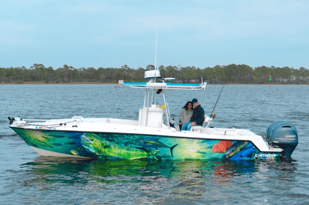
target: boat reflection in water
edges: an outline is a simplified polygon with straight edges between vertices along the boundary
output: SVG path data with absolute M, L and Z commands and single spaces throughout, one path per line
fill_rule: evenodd
M 170 202 L 197 201 L 207 199 L 210 203 L 224 198 L 232 198 L 233 196 L 227 194 L 229 189 L 241 190 L 244 186 L 251 189 L 263 187 L 270 180 L 274 178 L 293 181 L 295 168 L 294 163 L 270 161 L 251 161 L 233 162 L 193 160 L 183 160 L 179 161 L 171 160 L 162 161 L 158 160 L 77 160 L 48 157 L 38 157 L 33 162 L 22 165 L 28 168 L 29 172 L 28 171 L 17 179 L 17 186 L 26 188 L 30 187 L 34 188 L 34 196 L 33 200 L 38 200 L 42 203 L 51 198 L 42 198 L 46 189 L 50 193 L 53 189 L 56 193 L 60 191 L 63 196 L 74 193 L 74 197 L 70 199 L 72 203 L 76 202 L 81 203 L 93 198 L 93 203 L 108 203 L 117 200 L 120 202 L 130 200 L 134 200 L 134 202 L 143 203 L 149 202 L 154 203 Z M 243 178 L 247 175 L 257 176 L 258 180 L 247 177 Z

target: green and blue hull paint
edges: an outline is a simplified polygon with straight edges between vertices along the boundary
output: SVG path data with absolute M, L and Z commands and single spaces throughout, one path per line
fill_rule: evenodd
M 165 136 L 156 136 L 137 134 L 109 133 L 90 133 L 66 131 L 42 130 L 38 129 L 34 130 L 19 128 L 12 128 L 29 146 L 58 153 L 75 156 L 105 159 L 121 159 L 134 160 L 141 159 L 170 160 L 184 160 L 189 159 L 212 160 L 216 159 L 237 160 L 245 160 L 268 159 L 275 160 L 281 157 L 281 153 L 272 153 L 260 152 L 251 142 L 243 141 L 229 141 L 232 145 L 225 150 L 218 151 L 214 151 L 214 146 L 221 142 L 221 140 L 209 139 L 194 139 Z

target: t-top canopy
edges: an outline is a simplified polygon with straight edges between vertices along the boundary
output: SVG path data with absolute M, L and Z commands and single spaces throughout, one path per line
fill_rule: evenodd
M 149 82 L 125 82 L 124 85 L 127 85 L 133 88 L 159 89 L 166 89 L 185 90 L 205 90 L 207 82 L 203 82 L 202 84 L 192 84 L 178 83 L 174 83 L 156 82 L 157 83 Z

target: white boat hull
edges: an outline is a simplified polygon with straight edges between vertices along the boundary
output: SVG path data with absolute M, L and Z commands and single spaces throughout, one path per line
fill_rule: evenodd
M 41 126 L 11 126 L 17 134 L 39 154 L 46 156 L 69 157 L 81 157 L 111 159 L 169 159 L 173 160 L 194 159 L 208 160 L 213 159 L 275 159 L 281 156 L 282 149 L 278 148 L 273 148 L 266 143 L 261 136 L 255 134 L 248 130 L 234 129 L 224 129 L 195 127 L 190 131 L 177 131 L 176 129 L 151 127 L 146 127 L 135 125 L 133 121 L 110 119 L 84 119 L 83 122 L 75 123 L 67 123 L 57 127 Z M 121 124 L 122 121 L 127 124 Z

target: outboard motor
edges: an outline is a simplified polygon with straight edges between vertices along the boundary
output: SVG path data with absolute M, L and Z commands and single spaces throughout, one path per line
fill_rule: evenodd
M 283 157 L 290 157 L 292 153 L 298 144 L 298 136 L 296 128 L 293 124 L 287 122 L 281 121 L 279 121 L 272 124 L 268 127 L 267 132 L 266 139 L 269 144 L 273 146 L 282 148 L 284 150 L 282 154 Z

